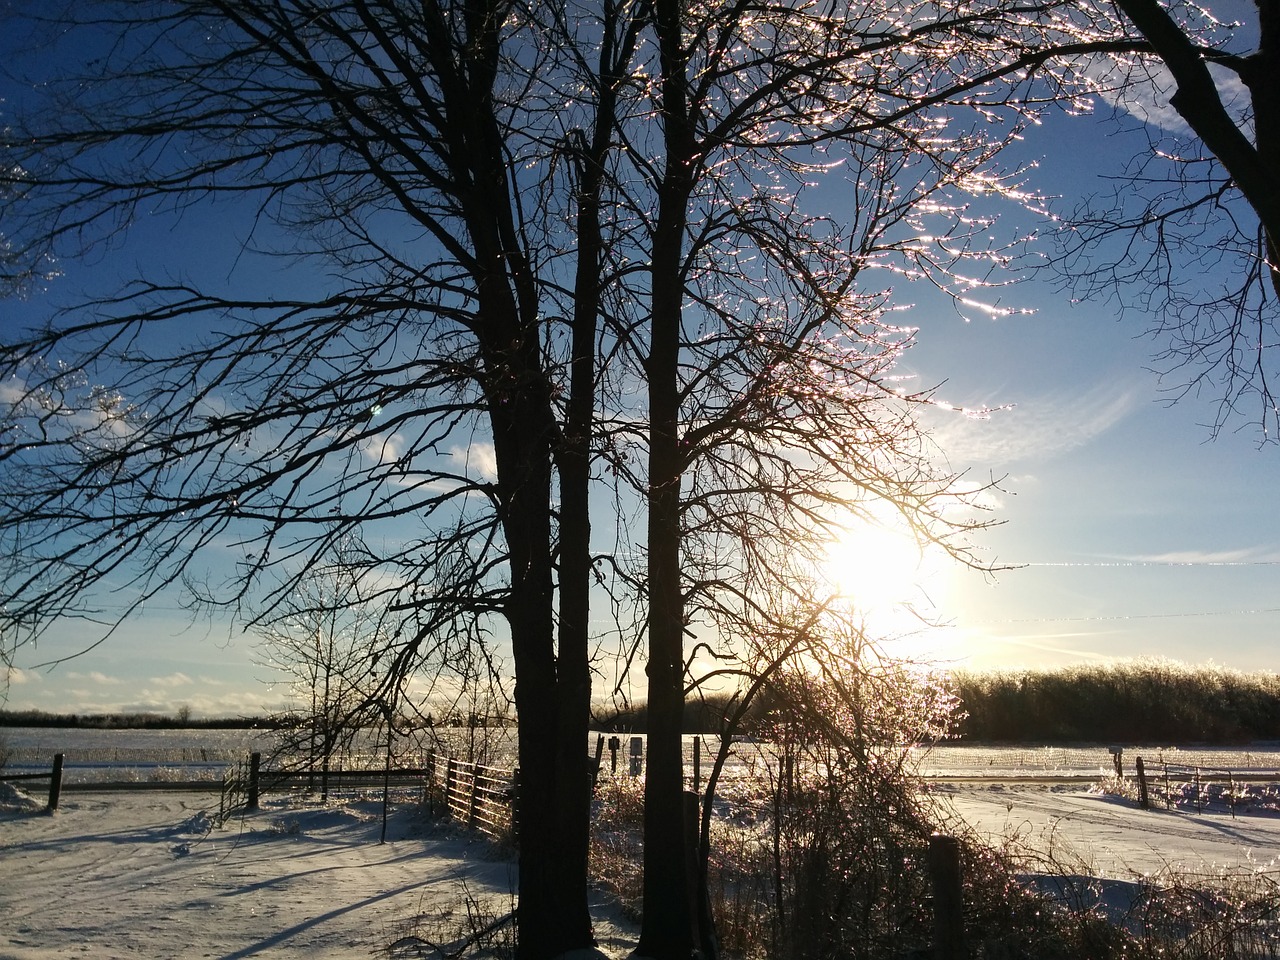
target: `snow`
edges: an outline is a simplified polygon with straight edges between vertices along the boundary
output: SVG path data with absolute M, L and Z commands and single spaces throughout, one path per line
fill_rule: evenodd
M 85 955 L 97 958 L 308 958 L 382 956 L 397 942 L 407 958 L 422 938 L 442 942 L 459 933 L 477 909 L 487 921 L 512 910 L 516 871 L 508 851 L 424 818 L 409 798 L 395 804 L 384 843 L 380 843 L 382 806 L 375 798 L 322 803 L 298 798 L 265 797 L 261 811 L 216 827 L 217 796 L 208 793 L 147 790 L 120 792 L 73 790 L 63 793 L 60 811 L 46 815 L 41 792 L 3 787 L 0 798 L 0 960 L 40 960 Z M 932 791 L 959 830 L 962 823 L 1024 855 L 1029 873 L 1062 872 L 1077 895 L 1091 883 L 1098 899 L 1123 898 L 1135 878 L 1175 869 L 1203 874 L 1274 867 L 1280 851 L 1280 816 L 1256 814 L 1232 818 L 1229 812 L 1141 811 L 1131 802 L 1098 796 L 1080 784 L 935 784 Z M 609 958 L 629 955 L 637 934 L 599 892 L 593 907 L 600 947 Z
M 1139 809 L 1133 800 L 1097 793 L 1078 785 L 1013 783 L 935 785 L 933 792 L 959 819 L 991 842 L 1021 854 L 1028 863 L 1075 870 L 1094 876 L 1120 880 L 1156 876 L 1173 870 L 1185 875 L 1216 876 L 1224 872 L 1276 869 L 1280 859 L 1280 819 L 1273 811 L 1241 812 L 1235 817 L 1224 807 L 1199 813 L 1193 810 Z
M 390 944 L 419 936 L 442 941 L 459 932 L 477 908 L 492 919 L 512 910 L 516 873 L 509 852 L 420 817 L 413 802 L 401 802 L 389 820 L 386 844 L 381 842 L 381 801 L 370 799 L 325 804 L 288 798 L 265 798 L 260 811 L 216 828 L 217 795 L 161 791 L 64 793 L 57 813 L 33 812 L 10 787 L 0 798 L 0 960 L 32 960 L 85 955 L 97 958 L 316 958 L 384 955 Z M 621 957 L 634 937 L 616 924 L 601 894 L 598 934 L 605 951 Z

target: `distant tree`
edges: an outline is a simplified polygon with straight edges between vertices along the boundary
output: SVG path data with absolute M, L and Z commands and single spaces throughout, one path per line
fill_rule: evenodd
M 291 679 L 294 693 L 289 715 L 301 722 L 285 730 L 283 746 L 288 753 L 306 757 L 309 771 L 319 769 L 321 798 L 328 796 L 328 776 L 334 753 L 351 743 L 364 727 L 384 728 L 390 703 L 412 673 L 407 670 L 387 684 L 379 681 L 380 665 L 385 676 L 402 628 L 381 608 L 361 599 L 368 591 L 356 566 L 343 564 L 340 556 L 328 565 L 312 567 L 262 631 L 263 664 Z

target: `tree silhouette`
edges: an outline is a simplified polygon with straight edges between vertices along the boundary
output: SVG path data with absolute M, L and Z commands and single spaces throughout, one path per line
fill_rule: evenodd
M 386 651 L 387 680 L 492 639 L 500 621 L 513 653 L 521 771 L 520 956 L 544 958 L 592 944 L 585 899 L 592 580 L 614 586 L 618 611 L 633 605 L 650 685 L 643 954 L 684 959 L 695 946 L 678 735 L 695 654 L 732 664 L 732 642 L 822 603 L 811 569 L 845 514 L 892 512 L 965 558 L 962 535 L 983 521 L 951 510 L 977 491 L 934 463 L 912 410 L 934 399 L 895 380 L 892 366 L 912 337 L 891 322 L 883 275 L 933 283 L 960 300 L 981 298 L 990 281 L 960 266 L 998 270 L 1011 255 L 989 245 L 967 195 L 1017 197 L 1017 173 L 998 170 L 997 156 L 1039 113 L 1091 91 L 1061 57 L 1123 48 L 1062 4 L 926 6 L 634 0 L 520 2 L 513 0 L 183 0 L 177 3 L 73 3 L 53 17 L 17 16 L 14 65 L 0 186 L 9 199 L 3 281 L 32 290 L 55 266 L 123 246 L 154 213 L 242 231 L 245 257 L 308 267 L 301 283 L 282 270 L 227 279 L 180 258 L 131 272 L 123 288 L 95 292 L 41 325 L 4 335 L 1 357 L 5 657 L 65 617 L 106 617 L 104 631 L 177 583 L 197 605 L 265 624 L 333 549 L 358 533 L 366 547 L 343 561 L 376 588 L 361 598 L 413 623 Z M 592 548 L 588 495 L 606 478 L 618 493 L 616 544 Z M 633 564 L 624 517 L 638 500 L 647 530 Z M 706 646 L 685 644 L 695 625 L 717 633 Z

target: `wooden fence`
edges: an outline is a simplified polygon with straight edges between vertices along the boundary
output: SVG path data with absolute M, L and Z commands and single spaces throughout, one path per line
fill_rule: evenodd
M 1229 770 L 1160 762 L 1150 763 L 1138 756 L 1136 763 L 1139 791 L 1139 805 L 1144 809 L 1150 809 L 1153 802 L 1163 801 L 1165 809 L 1174 809 L 1182 799 L 1190 801 L 1198 813 L 1213 805 L 1223 805 L 1229 809 L 1233 818 L 1241 798 L 1237 789 L 1238 777 Z
M 434 814 L 447 816 L 493 838 L 513 837 L 515 830 L 515 787 L 517 776 L 514 771 L 451 759 L 438 758 L 431 752 L 422 767 L 404 768 L 318 770 L 309 768 L 295 769 L 270 769 L 262 767 L 260 754 L 252 754 L 247 763 L 238 762 L 223 777 L 220 791 L 219 824 L 243 812 L 257 810 L 260 795 L 269 793 L 314 792 L 320 784 L 325 795 L 330 791 L 421 789 Z
M 449 759 L 442 763 L 431 763 L 431 785 L 436 788 L 431 795 L 440 797 L 444 814 L 492 838 L 514 837 L 516 830 L 516 798 L 518 778 L 516 772 Z
M 0 774 L 0 781 L 16 781 L 49 780 L 49 788 L 47 806 L 47 810 L 51 812 L 58 809 L 61 794 L 64 754 L 60 753 L 54 755 L 51 771 L 25 774 Z

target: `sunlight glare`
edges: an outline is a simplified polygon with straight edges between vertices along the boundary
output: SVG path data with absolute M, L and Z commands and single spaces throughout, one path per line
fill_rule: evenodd
M 842 535 L 828 545 L 823 574 L 841 602 L 859 618 L 875 639 L 886 640 L 905 637 L 929 628 L 938 619 L 937 607 L 946 592 L 949 577 L 945 551 L 935 545 L 920 545 L 901 521 L 852 518 L 843 528 Z

